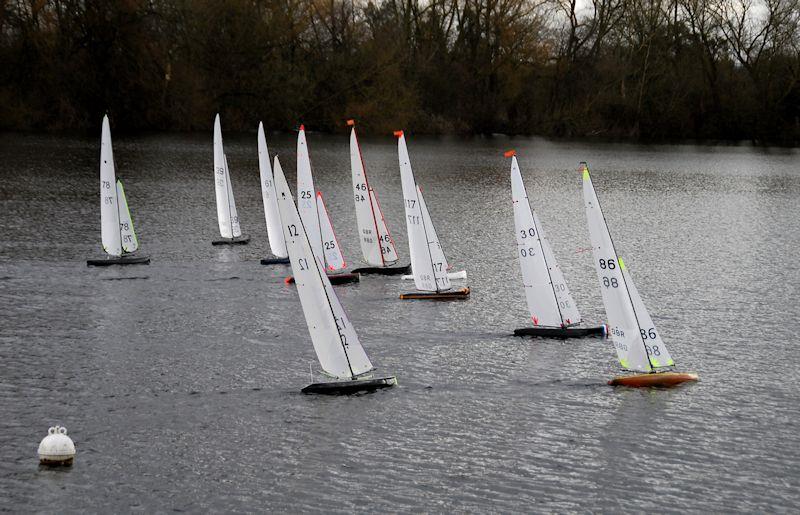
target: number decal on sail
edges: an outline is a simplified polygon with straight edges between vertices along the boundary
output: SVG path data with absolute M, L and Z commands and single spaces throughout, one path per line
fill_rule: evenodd
M 301 271 L 304 271 L 309 269 L 308 264 L 308 262 L 306 258 L 299 258 L 298 261 Z
M 110 189 L 110 182 L 108 181 L 102 180 L 101 183 L 103 188 Z
M 330 241 L 326 241 L 324 242 L 324 246 L 325 250 L 331 250 L 335 248 L 336 246 L 334 241 L 332 240 Z
M 104 203 L 109 205 L 113 205 L 113 197 L 111 196 L 105 196 L 104 199 Z
M 645 340 L 649 339 L 653 339 L 653 340 L 657 338 L 657 334 L 654 327 L 652 327 L 647 330 L 643 329 L 644 328 L 640 329 L 642 339 Z
M 527 231 L 523 230 L 520 230 L 521 236 L 521 238 L 525 239 L 529 236 L 531 237 L 535 237 L 535 229 L 531 227 Z
M 603 269 L 607 269 L 612 270 L 616 268 L 616 264 L 615 260 L 611 259 L 607 259 L 605 260 L 601 258 L 602 259 L 599 259 L 600 268 Z
M 312 192 L 309 190 L 302 190 L 300 193 L 300 198 L 305 199 L 311 199 L 312 197 Z
M 648 355 L 656 356 L 657 357 L 661 355 L 661 352 L 658 345 L 654 345 L 652 346 L 645 344 L 645 348 L 647 352 Z
M 405 202 L 408 207 L 413 209 L 415 207 L 416 201 L 416 200 L 411 199 L 407 199 Z
M 603 284 L 606 288 L 611 287 L 615 288 L 619 287 L 617 278 L 611 277 L 612 278 L 607 277 L 603 277 Z
M 407 215 L 408 218 L 410 223 L 414 225 L 419 225 L 420 223 L 420 216 L 416 215 Z
M 298 236 L 297 228 L 295 224 L 291 224 L 287 226 L 287 229 L 290 236 Z
M 536 255 L 535 252 L 535 248 L 531 247 L 527 249 L 524 248 L 520 249 L 520 253 L 522 257 L 532 256 Z

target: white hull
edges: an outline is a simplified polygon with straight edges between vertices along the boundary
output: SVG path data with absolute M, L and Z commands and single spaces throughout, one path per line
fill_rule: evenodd
M 447 275 L 448 279 L 452 280 L 463 279 L 467 279 L 467 272 L 464 270 L 456 272 L 448 272 Z M 403 275 L 400 280 L 414 280 L 414 275 Z

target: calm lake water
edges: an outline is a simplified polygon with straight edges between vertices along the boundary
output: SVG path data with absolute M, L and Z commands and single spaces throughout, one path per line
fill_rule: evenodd
M 208 135 L 114 135 L 118 177 L 124 181 L 142 251 L 153 259 L 151 266 L 88 268 L 84 260 L 101 255 L 98 197 L 99 138 L 3 134 L 0 138 L 0 414 L 0 510 L 86 511 L 471 512 L 783 512 L 800 510 L 800 374 L 797 370 L 800 266 L 800 151 L 726 147 L 570 143 L 530 139 L 437 139 L 407 136 L 412 163 L 451 265 L 468 271 L 473 298 L 463 302 L 398 301 L 397 295 L 412 285 L 375 275 L 336 289 L 378 371 L 396 373 L 400 387 L 367 395 L 343 397 L 305 396 L 298 391 L 309 382 L 309 366 L 318 367 L 295 289 L 282 282 L 289 269 L 258 264 L 269 253 L 257 175 L 256 134 L 226 134 L 225 142 L 239 214 L 252 244 L 235 248 L 211 247 L 216 235 L 210 123 Z M 702 382 L 669 390 L 613 389 L 604 383 L 620 369 L 610 341 L 598 339 L 568 341 L 513 338 L 512 330 L 529 325 L 514 243 L 508 160 L 501 155 L 516 147 L 528 190 L 586 322 L 603 322 L 604 312 L 591 256 L 577 163 L 587 160 L 615 242 L 680 370 L 699 372 Z M 360 263 L 351 190 L 347 137 L 308 133 L 317 188 L 322 190 L 349 264 Z M 363 139 L 364 159 L 404 262 L 408 255 L 395 139 Z M 40 470 L 35 452 L 49 425 L 66 425 L 79 451 L 72 469 Z M 291 184 L 295 178 L 294 135 L 270 135 L 270 151 L 278 153 Z

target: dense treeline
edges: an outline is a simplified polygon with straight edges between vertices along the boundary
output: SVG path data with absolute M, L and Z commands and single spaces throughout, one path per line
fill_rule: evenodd
M 55 129 L 96 127 L 106 110 L 117 128 L 154 129 L 210 129 L 214 112 L 221 111 L 225 128 L 253 129 L 260 119 L 271 129 L 293 129 L 300 121 L 318 130 L 342 130 L 345 118 L 358 118 L 362 129 L 377 132 L 402 127 L 419 132 L 518 133 L 564 136 L 592 135 L 643 138 L 720 138 L 792 143 L 800 141 L 800 0 L 452 0 L 0 0 L 0 129 Z

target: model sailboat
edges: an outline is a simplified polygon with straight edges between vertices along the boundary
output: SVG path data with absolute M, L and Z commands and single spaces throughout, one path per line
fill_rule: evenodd
M 149 264 L 149 257 L 132 255 L 139 247 L 122 182 L 115 178 L 115 165 L 108 117 L 104 116 L 102 124 L 101 140 L 100 183 L 101 229 L 102 246 L 108 257 L 104 259 L 93 259 L 87 260 L 87 265 L 96 266 L 139 264 Z
M 302 389 L 303 393 L 317 393 L 336 394 L 378 389 L 393 386 L 397 383 L 395 376 L 373 377 L 374 368 L 359 341 L 358 337 L 331 284 L 319 259 L 314 256 L 312 241 L 294 203 L 287 182 L 276 158 L 275 177 L 282 227 L 303 311 L 315 351 L 324 373 L 335 381 L 314 383 Z
M 261 259 L 261 265 L 284 264 L 289 264 L 288 253 L 282 232 L 273 173 L 270 162 L 266 140 L 262 123 L 260 121 L 257 136 L 259 169 L 262 194 L 268 238 L 272 254 L 276 257 Z M 276 155 L 276 166 L 278 165 Z
M 346 263 L 336 236 L 321 194 L 314 189 L 313 176 L 304 127 L 302 124 L 299 130 L 297 144 L 297 187 L 298 201 L 297 206 L 300 217 L 307 230 L 314 254 L 322 267 L 327 273 L 331 273 L 331 282 L 335 283 L 355 282 L 359 280 L 359 275 L 352 273 L 335 273 L 344 270 Z M 289 277 L 286 282 L 292 282 L 293 278 Z
M 522 275 L 527 304 L 534 327 L 515 329 L 514 336 L 537 336 L 566 338 L 605 334 L 605 326 L 587 327 L 580 327 L 581 316 L 572 297 L 535 211 L 531 208 L 514 150 L 504 154 L 512 158 L 511 169 L 512 198 L 517 249 Z
M 583 176 L 583 190 L 594 259 L 608 320 L 608 332 L 617 352 L 620 363 L 625 369 L 641 373 L 616 377 L 608 382 L 612 385 L 669 387 L 685 382 L 698 380 L 697 374 L 671 372 L 674 363 L 643 302 L 623 261 L 618 255 L 613 243 L 586 165 L 582 162 Z
M 377 196 L 369 183 L 356 133 L 354 120 L 348 120 L 347 125 L 351 126 L 350 141 L 350 153 L 351 169 L 356 216 L 360 244 L 364 260 L 369 266 L 356 269 L 353 273 L 392 275 L 408 273 L 411 265 L 401 266 L 393 266 L 399 260 L 394 241 L 389 231 L 379 204 Z
M 245 244 L 249 242 L 250 237 L 242 234 L 240 224 L 232 189 L 227 159 L 223 145 L 219 114 L 215 116 L 213 142 L 215 187 L 218 221 L 221 239 L 211 241 L 212 245 L 239 244 Z
M 448 272 L 449 267 L 431 219 L 420 188 L 415 181 L 403 132 L 398 130 L 395 134 L 398 138 L 398 151 L 407 227 L 413 277 L 417 292 L 400 294 L 400 299 L 448 299 L 467 298 L 470 293 L 470 288 L 453 289 Z

